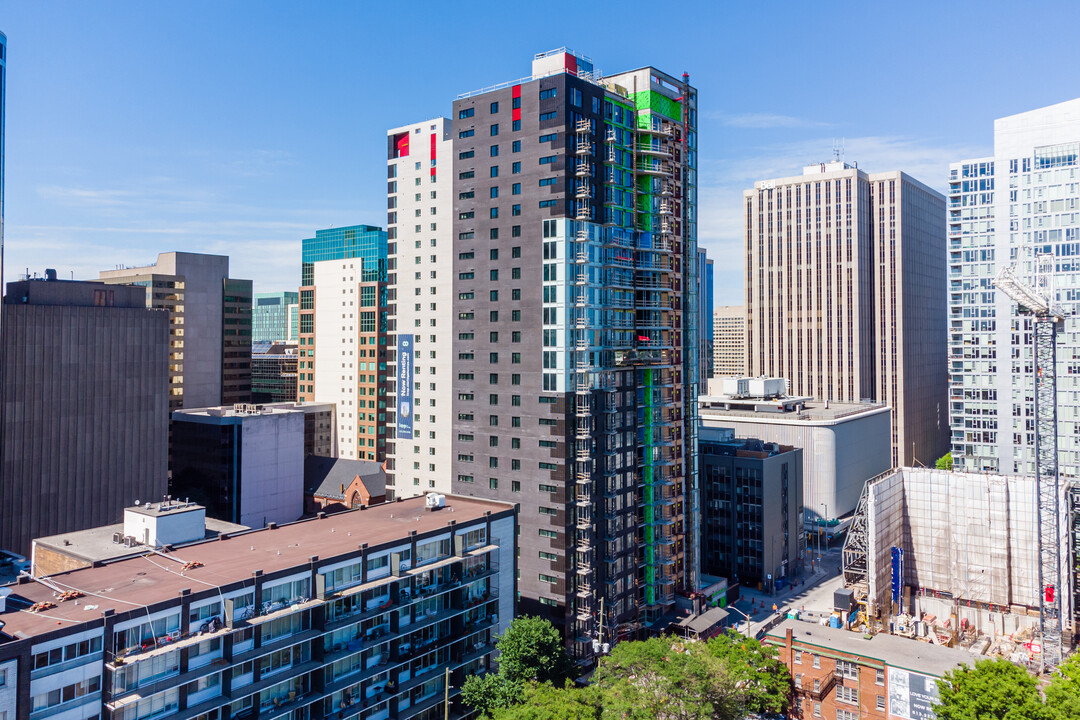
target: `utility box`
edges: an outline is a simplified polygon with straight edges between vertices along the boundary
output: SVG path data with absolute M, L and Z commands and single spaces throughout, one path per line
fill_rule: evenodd
M 834 610 L 841 613 L 846 614 L 855 608 L 855 600 L 853 590 L 848 588 L 844 588 L 834 591 Z

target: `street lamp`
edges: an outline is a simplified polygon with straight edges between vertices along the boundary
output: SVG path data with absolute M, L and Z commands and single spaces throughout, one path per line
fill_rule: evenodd
M 823 522 L 823 527 L 825 532 L 826 546 L 826 552 L 830 551 L 829 550 L 829 537 L 827 533 L 827 522 L 828 520 L 827 503 L 822 503 L 824 509 Z
M 749 638 L 750 636 L 750 623 L 751 621 L 749 615 L 740 610 L 733 605 L 730 605 L 728 609 L 736 612 L 743 616 L 746 620 L 746 637 Z

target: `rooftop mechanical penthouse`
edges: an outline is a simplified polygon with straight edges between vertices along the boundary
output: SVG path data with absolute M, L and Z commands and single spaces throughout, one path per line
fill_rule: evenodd
M 255 531 L 242 532 L 176 549 L 161 545 L 140 556 L 17 584 L 0 590 L 0 672 L 5 679 L 0 708 L 10 718 L 62 718 L 66 720 L 167 718 L 210 720 L 253 717 L 302 718 L 442 718 L 448 668 L 452 704 L 466 676 L 488 667 L 495 636 L 505 628 L 513 615 L 516 508 L 504 503 L 432 495 Z

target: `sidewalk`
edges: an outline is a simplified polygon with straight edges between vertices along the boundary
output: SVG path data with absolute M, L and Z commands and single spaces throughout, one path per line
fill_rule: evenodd
M 750 635 L 756 635 L 778 615 L 789 608 L 801 609 L 812 595 L 821 594 L 812 592 L 822 585 L 838 581 L 840 573 L 836 570 L 840 560 L 840 552 L 833 551 L 823 555 L 822 562 L 816 564 L 813 572 L 808 572 L 799 579 L 799 585 L 787 587 L 783 591 L 773 594 L 746 587 L 740 587 L 740 600 L 733 605 L 736 609 L 751 616 Z M 740 618 L 739 629 L 746 633 L 745 621 L 738 612 L 733 614 Z M 831 610 L 831 591 L 825 601 Z M 775 604 L 776 610 L 775 614 L 773 608 Z

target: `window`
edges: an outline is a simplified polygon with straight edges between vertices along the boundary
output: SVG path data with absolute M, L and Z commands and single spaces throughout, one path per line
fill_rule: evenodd
M 463 180 L 466 179 L 471 179 L 475 177 L 475 171 L 466 171 L 459 173 L 459 179 Z
M 858 666 L 853 662 L 842 660 L 837 660 L 836 665 L 836 672 L 845 678 L 858 680 Z
M 498 480 L 495 478 L 489 478 L 489 488 L 494 490 L 498 490 Z M 495 461 L 495 458 L 490 459 Z M 497 467 L 497 460 L 496 465 Z
M 521 140 L 517 140 L 512 142 L 512 152 L 517 153 L 521 151 Z
M 497 136 L 499 133 L 499 126 L 496 122 L 496 124 L 492 124 L 490 127 L 490 135 L 493 136 Z
M 556 206 L 556 200 L 547 200 L 539 202 L 539 208 L 548 208 Z
M 491 166 L 490 169 L 490 177 L 494 178 L 498 177 L 499 173 L 499 169 L 498 166 Z
M 521 195 L 521 183 L 513 183 L 512 186 L 512 195 Z
M 557 88 L 551 88 L 550 89 L 542 90 L 539 94 L 539 99 L 542 100 L 548 99 L 555 98 L 557 94 Z
M 457 478 L 459 482 L 470 483 L 474 482 L 474 477 L 471 475 L 464 475 L 458 474 Z
M 540 573 L 539 576 L 540 581 L 549 583 L 554 584 L 558 582 L 558 578 L 546 574 Z
M 581 107 L 582 101 L 582 94 L 580 89 L 574 88 L 570 88 L 570 102 L 572 106 L 577 107 Z
M 541 528 L 538 532 L 541 537 L 545 537 L 547 538 L 554 539 L 558 537 L 557 531 L 546 529 Z
M 475 108 L 470 108 L 459 111 L 459 119 L 466 119 L 474 116 L 475 112 Z
M 521 165 L 520 161 L 512 163 L 512 174 L 519 174 L 521 171 Z
M 553 471 L 558 469 L 557 465 L 553 463 L 539 462 L 539 469 L 544 470 L 549 470 Z
M 520 131 L 521 129 L 521 120 L 513 120 L 512 123 L 512 131 Z
M 539 186 L 543 187 L 556 185 L 558 179 L 554 177 L 549 178 L 543 178 L 539 180 Z
M 543 506 L 539 506 L 539 513 L 543 515 L 550 515 L 552 516 L 557 514 L 557 510 L 554 508 Z
M 497 157 L 499 154 L 499 145 L 490 145 L 490 157 Z
M 33 655 L 31 667 L 35 670 L 73 660 L 77 658 L 96 653 L 101 652 L 102 648 L 102 637 L 97 637 L 53 649 Z M 1 687 L 4 682 L 0 682 Z
M 812 655 L 812 663 L 814 668 L 819 668 L 821 667 L 820 662 L 820 656 L 816 655 Z
M 489 214 L 491 219 L 497 219 L 499 216 L 499 211 L 497 207 L 495 207 L 490 209 Z
M 513 97 L 512 100 L 512 109 L 521 109 L 521 97 Z
M 794 687 L 801 690 L 802 684 L 802 674 L 794 674 Z
M 520 481 L 511 481 L 511 492 L 520 492 L 521 486 Z
M 856 687 L 850 687 L 841 685 L 837 685 L 836 690 L 836 696 L 838 701 L 858 705 L 858 691 Z
M 544 551 L 539 551 L 538 554 L 541 559 L 552 561 L 557 561 L 558 557 L 556 554 Z
M 538 141 L 542 143 L 545 142 L 551 142 L 557 140 L 557 133 L 553 133 L 549 134 L 541 135 Z
M 550 111 L 552 112 L 542 113 L 539 116 L 539 121 L 543 122 L 551 120 L 555 120 L 557 117 L 557 111 Z
M 875 682 L 878 685 L 885 685 L 885 674 L 884 669 L 876 669 Z
M 551 155 L 549 156 L 543 156 L 539 158 L 539 164 L 541 165 L 550 164 L 554 164 L 557 159 L 557 155 Z
M 474 130 L 470 129 L 470 130 L 459 131 L 459 139 L 463 139 L 474 136 Z
M 855 712 L 838 708 L 836 711 L 836 720 L 859 720 L 859 715 Z
M 539 487 L 540 492 L 544 492 L 553 493 L 557 492 L 557 487 L 552 485 L 546 484 L 540 484 Z
M 803 653 L 800 651 L 794 651 L 794 664 L 802 664 L 802 657 Z
M 516 246 L 512 247 L 512 251 L 511 258 L 521 258 L 521 250 L 520 246 Z M 514 226 L 519 229 L 520 229 L 520 226 Z M 520 235 L 520 231 L 516 236 Z
M 886 708 L 885 699 L 885 695 L 876 695 L 876 709 L 883 712 Z
M 521 204 L 513 204 L 512 207 L 512 216 L 521 216 Z
M 492 102 L 490 105 L 490 113 L 494 114 L 498 112 L 499 108 L 499 103 L 497 102 Z
M 465 151 L 459 153 L 459 159 L 463 160 L 464 159 L 468 159 L 473 158 L 475 154 L 473 150 Z
M 821 702 L 815 702 L 813 706 L 813 713 L 814 717 L 822 717 L 821 710 Z

